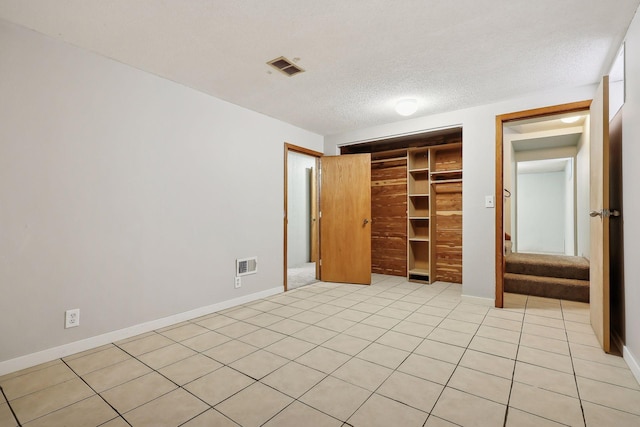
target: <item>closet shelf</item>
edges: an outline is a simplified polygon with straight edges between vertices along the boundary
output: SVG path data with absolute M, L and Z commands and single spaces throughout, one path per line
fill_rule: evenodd
M 433 180 L 432 179 L 431 184 L 434 185 L 448 183 L 460 183 L 462 182 L 462 178 L 455 178 L 451 179 Z
M 371 164 L 390 163 L 402 163 L 402 164 L 406 163 L 406 156 L 404 157 L 389 158 L 381 159 L 371 160 Z

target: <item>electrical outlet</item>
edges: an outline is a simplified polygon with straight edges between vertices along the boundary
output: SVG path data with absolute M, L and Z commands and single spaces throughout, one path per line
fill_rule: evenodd
M 236 289 L 241 287 L 241 277 L 235 277 L 234 289 L 235 287 Z
M 65 311 L 65 328 L 70 328 L 79 326 L 80 316 L 80 310 L 78 309 L 73 309 Z

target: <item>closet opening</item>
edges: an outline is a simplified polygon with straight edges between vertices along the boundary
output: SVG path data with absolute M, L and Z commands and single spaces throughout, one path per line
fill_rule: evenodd
M 371 157 L 371 255 L 372 273 L 405 277 L 410 281 L 429 284 L 438 281 L 462 283 L 462 182 L 463 176 L 462 153 L 462 127 L 452 127 L 403 136 L 347 145 L 340 147 L 341 155 L 369 153 Z

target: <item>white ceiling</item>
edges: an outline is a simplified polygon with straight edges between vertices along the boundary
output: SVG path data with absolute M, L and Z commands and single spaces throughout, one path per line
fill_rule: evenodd
M 123 0 L 0 0 L 0 17 L 228 101 L 324 135 L 401 120 L 392 107 L 397 99 L 409 96 L 419 98 L 420 105 L 417 115 L 426 115 L 489 103 L 528 93 L 596 83 L 612 61 L 640 0 L 502 0 Z M 281 56 L 294 60 L 307 71 L 291 78 L 270 70 L 265 61 Z
M 517 140 L 513 140 L 512 144 L 515 152 L 550 149 L 553 148 L 568 147 L 577 146 L 581 136 L 581 132 L 579 133 L 562 134 L 550 136 Z
M 564 159 L 548 159 L 532 161 L 517 162 L 517 170 L 518 174 L 527 174 L 548 173 L 565 171 L 570 165 L 571 159 L 566 158 Z
M 528 151 L 564 147 L 577 146 L 584 131 L 585 121 L 589 111 L 584 112 L 564 113 L 551 116 L 539 117 L 511 122 L 504 124 L 504 130 L 506 139 L 511 142 L 514 152 Z M 576 122 L 568 123 L 563 122 L 562 118 L 577 118 Z

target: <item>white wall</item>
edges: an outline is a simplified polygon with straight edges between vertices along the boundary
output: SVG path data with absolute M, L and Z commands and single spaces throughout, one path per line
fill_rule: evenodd
M 513 225 L 512 230 L 513 251 L 517 253 L 521 251 L 518 245 L 518 219 L 516 214 L 518 210 L 517 204 L 518 198 L 517 168 L 514 166 L 517 162 L 572 158 L 576 155 L 577 146 L 555 147 L 513 152 L 513 144 L 511 143 L 512 137 L 505 137 L 505 145 L 507 140 L 512 149 L 511 158 L 514 164 L 511 167 L 512 178 L 513 183 L 511 184 L 514 190 L 511 212 Z M 574 215 L 574 208 L 565 211 L 566 216 Z M 565 240 L 571 245 L 575 243 L 569 239 L 573 236 L 568 235 L 564 236 L 570 240 Z M 567 217 L 566 225 L 573 220 Z M 586 184 L 588 196 L 588 175 Z M 567 227 L 565 227 L 565 233 L 568 233 Z M 587 233 L 590 231 L 587 228 Z
M 560 172 L 517 173 L 517 252 L 531 253 L 565 254 L 565 209 L 566 205 L 565 198 L 565 171 Z
M 315 172 L 315 157 L 295 152 L 288 151 L 288 188 L 287 211 L 288 217 L 287 240 L 287 264 L 289 268 L 295 267 L 310 261 L 310 255 L 311 205 L 311 194 L 310 189 L 311 181 L 310 168 Z
M 565 223 L 565 233 L 564 237 L 565 245 L 565 250 L 564 254 L 570 256 L 575 256 L 575 218 L 576 214 L 575 209 L 575 194 L 574 190 L 575 186 L 574 179 L 574 158 L 569 158 L 565 170 L 564 183 L 565 187 L 564 191 L 565 195 L 565 206 L 564 210 L 565 216 L 564 225 Z
M 495 300 L 495 273 L 494 269 L 495 237 L 495 210 L 484 207 L 485 195 L 495 195 L 495 125 L 496 115 L 560 104 L 591 99 L 595 90 L 595 85 L 556 90 L 545 93 L 539 93 L 507 101 L 435 115 L 415 118 L 331 136 L 325 137 L 325 154 L 338 154 L 340 145 L 414 133 L 446 127 L 463 126 L 463 295 Z
M 13 25 L 0 21 L 0 239 L 0 363 L 21 356 L 246 295 L 283 287 L 283 145 L 287 142 L 320 151 L 324 140 L 320 136 Z M 256 255 L 259 259 L 259 274 L 244 277 L 242 289 L 233 289 L 234 259 Z M 64 309 L 81 308 L 81 326 L 63 330 Z
M 504 207 L 504 232 L 511 235 L 513 240 L 513 231 L 516 226 L 516 217 L 515 213 L 516 205 L 515 201 L 516 183 L 516 177 L 515 173 L 516 167 L 515 156 L 515 152 L 511 143 L 511 135 L 509 135 L 510 130 L 506 128 L 503 128 L 503 138 L 504 142 L 503 147 L 503 183 L 504 189 L 508 190 L 511 195 L 510 197 L 506 197 L 506 190 L 503 195 Z
M 640 168 L 637 163 L 640 158 L 640 101 L 640 18 L 637 13 L 627 33 L 625 49 L 626 61 L 626 102 L 623 108 L 623 189 L 624 211 L 621 216 L 624 223 L 624 265 L 626 320 L 626 338 L 625 359 L 634 371 L 636 378 L 640 381 L 640 315 L 640 264 L 637 259 L 640 252 L 640 197 L 638 197 L 638 182 L 640 182 Z
M 587 115 L 584 125 L 584 130 L 580 138 L 575 159 L 576 203 L 576 241 L 577 251 L 576 255 L 588 258 L 590 257 L 590 222 L 589 211 L 590 199 L 589 190 L 590 174 L 589 170 L 590 166 L 590 117 Z

